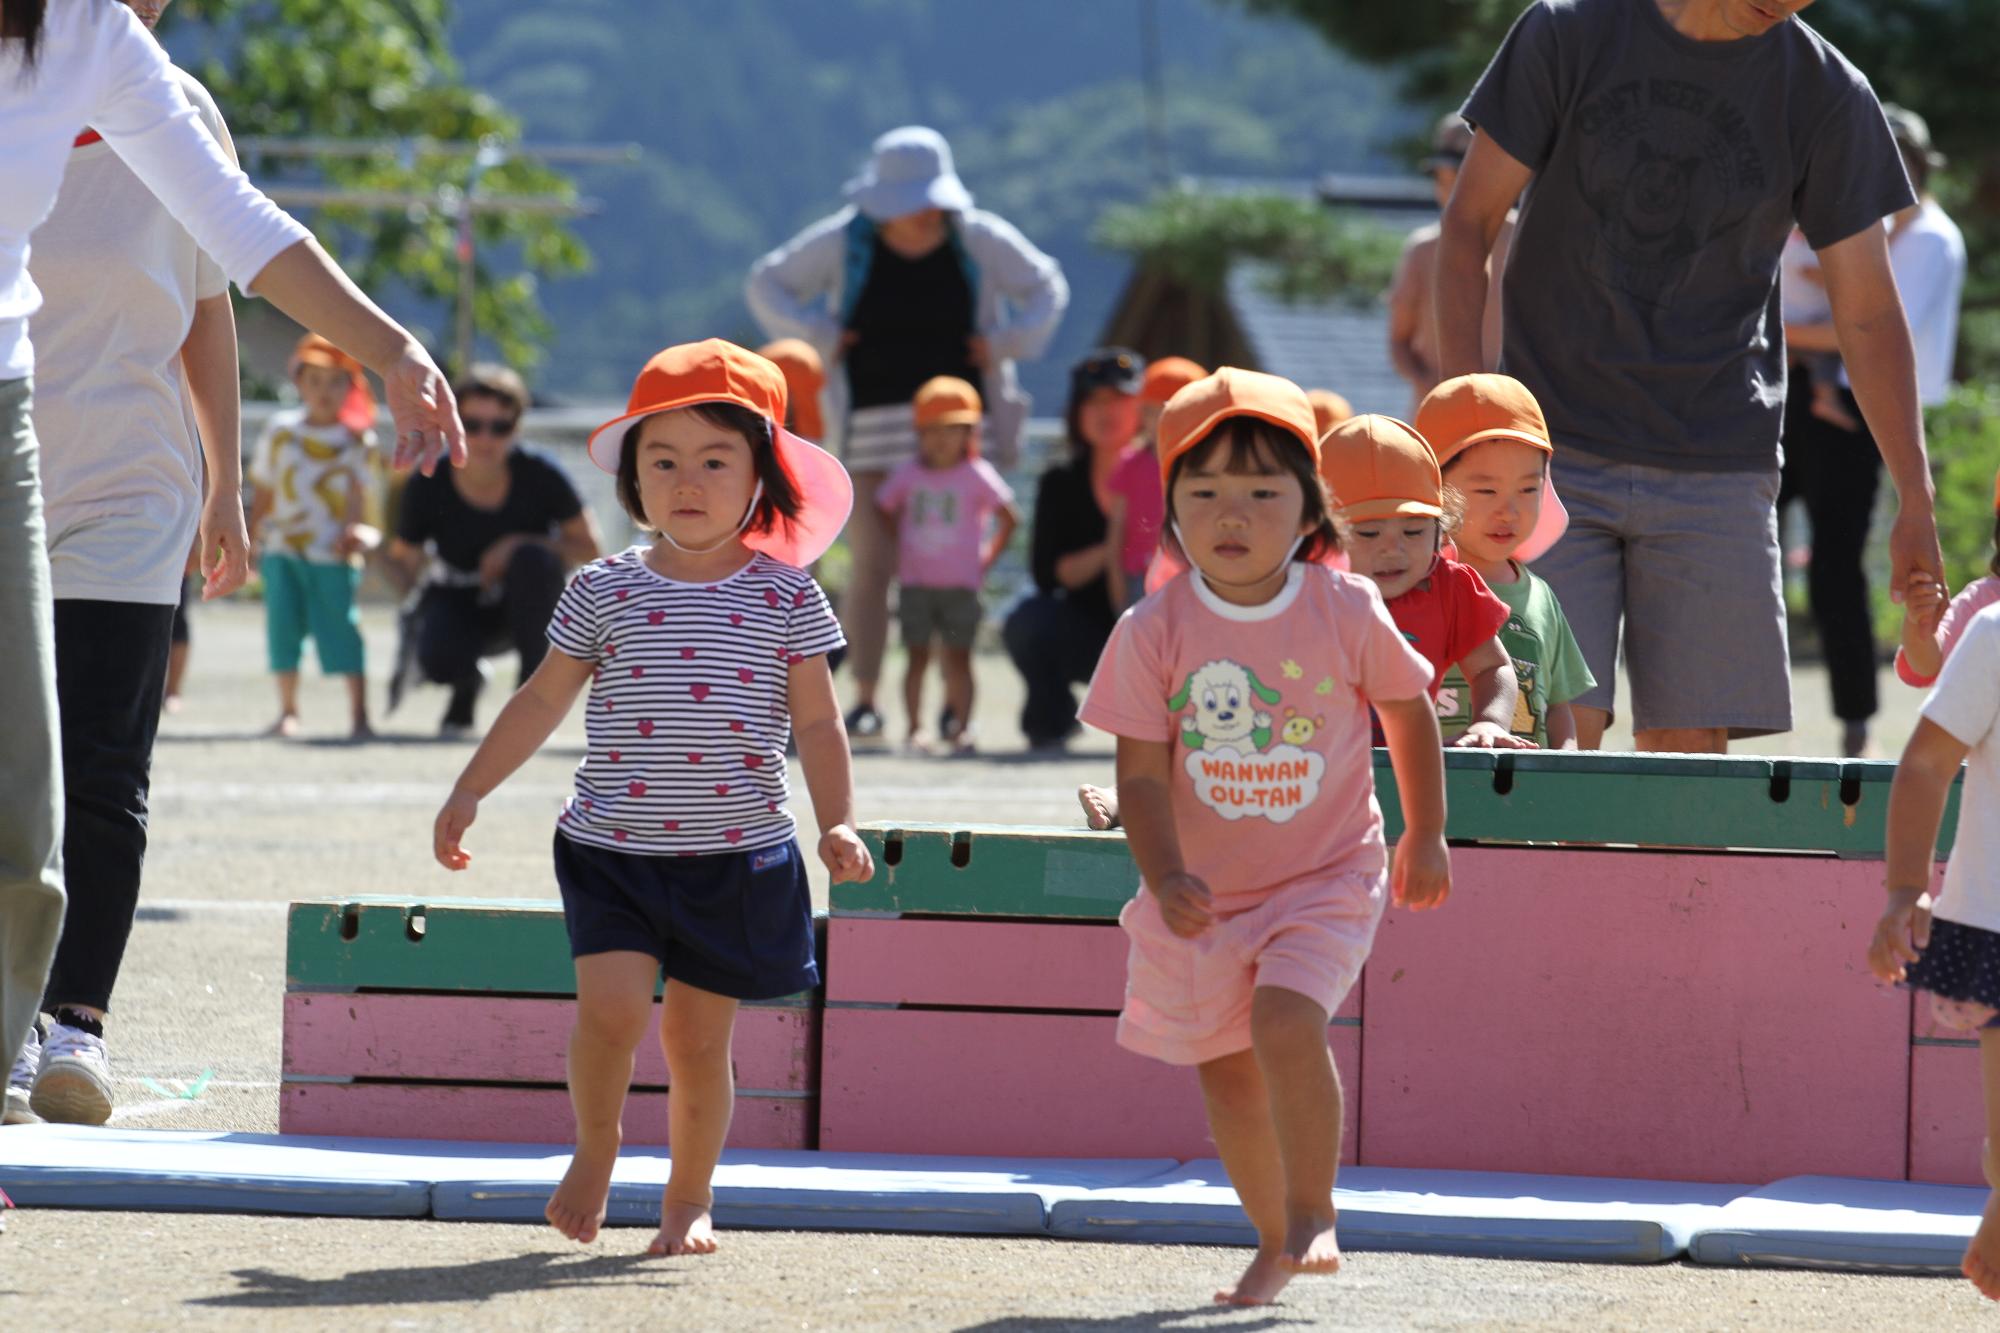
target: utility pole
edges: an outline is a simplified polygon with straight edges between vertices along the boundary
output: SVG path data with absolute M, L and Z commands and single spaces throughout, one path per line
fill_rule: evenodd
M 1146 138 L 1148 163 L 1155 185 L 1163 187 L 1171 182 L 1171 165 L 1169 153 L 1157 0 L 1140 0 L 1141 76 L 1146 115 Z
M 545 196 L 493 194 L 481 189 L 485 173 L 510 161 L 618 164 L 636 162 L 643 154 L 637 144 L 511 145 L 493 135 L 477 141 L 446 141 L 423 138 L 352 139 L 248 137 L 235 143 L 242 158 L 363 158 L 392 154 L 408 170 L 422 156 L 471 156 L 464 185 L 443 181 L 434 191 L 380 190 L 276 183 L 263 187 L 272 200 L 286 206 L 313 207 L 337 206 L 382 211 L 433 208 L 456 223 L 458 278 L 455 306 L 455 370 L 462 374 L 472 362 L 475 348 L 476 217 L 491 214 L 579 217 L 596 213 L 602 206 L 593 200 L 567 201 Z

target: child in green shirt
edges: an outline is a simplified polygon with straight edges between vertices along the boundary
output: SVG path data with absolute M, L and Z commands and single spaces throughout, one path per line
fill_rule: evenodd
M 1474 569 L 1511 611 L 1498 636 L 1512 661 L 1521 691 L 1511 732 L 1543 749 L 1575 749 L 1577 741 L 1569 702 L 1596 684 L 1551 588 L 1525 567 L 1559 538 L 1568 520 L 1548 480 L 1553 448 L 1540 406 L 1525 385 L 1500 374 L 1473 374 L 1444 382 L 1430 393 L 1418 410 L 1416 429 L 1433 446 L 1446 481 L 1461 497 L 1465 516 L 1455 537 L 1459 560 Z M 1436 702 L 1441 728 L 1447 743 L 1471 724 L 1469 690 L 1455 667 L 1447 673 Z

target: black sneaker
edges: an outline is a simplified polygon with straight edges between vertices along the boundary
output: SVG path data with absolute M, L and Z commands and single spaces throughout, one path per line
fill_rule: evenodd
M 881 714 L 874 706 L 865 704 L 856 706 L 845 716 L 845 724 L 850 740 L 857 741 L 880 742 L 883 736 L 884 722 Z

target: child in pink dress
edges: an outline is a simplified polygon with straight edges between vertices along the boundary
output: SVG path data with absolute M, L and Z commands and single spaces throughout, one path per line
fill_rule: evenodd
M 1333 1190 L 1344 1108 L 1325 1028 L 1362 968 L 1389 896 L 1415 909 L 1440 904 L 1449 892 L 1440 736 L 1426 692 L 1432 667 L 1403 640 L 1372 583 L 1314 562 L 1339 543 L 1318 471 L 1314 416 L 1302 390 L 1278 377 L 1226 368 L 1178 392 L 1165 409 L 1158 436 L 1169 528 L 1191 569 L 1124 615 L 1106 646 L 1080 716 L 1117 737 L 1117 774 L 1128 838 L 1145 886 L 1120 914 L 1130 940 L 1127 996 L 1116 1039 L 1129 1050 L 1198 1069 L 1214 1139 L 1260 1243 L 1248 1270 L 1218 1301 L 1268 1303 L 1294 1275 L 1338 1269 Z M 1391 876 L 1369 754 L 1371 704 L 1386 731 L 1406 820 Z

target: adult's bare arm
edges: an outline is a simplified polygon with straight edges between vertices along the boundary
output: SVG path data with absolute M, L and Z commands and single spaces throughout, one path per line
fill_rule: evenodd
M 249 539 L 243 507 L 238 348 L 231 298 L 226 292 L 196 301 L 190 328 L 179 355 L 204 455 L 206 491 L 199 521 L 197 544 L 204 600 L 227 596 L 248 579 Z
M 1934 488 L 1928 466 L 1914 353 L 1909 327 L 1890 265 L 1885 230 L 1870 225 L 1849 238 L 1817 251 L 1851 388 L 1898 493 L 1898 510 L 1890 538 L 1893 600 L 1901 602 L 1911 577 L 1921 572 L 1942 583 L 1943 570 L 1934 512 Z
M 421 345 L 356 286 L 314 239 L 305 239 L 281 251 L 255 277 L 250 288 L 286 314 L 334 342 L 380 376 L 397 431 L 393 462 L 399 467 L 415 464 L 428 475 L 446 454 L 456 466 L 465 462 L 465 446 L 454 397 L 444 376 Z
M 1532 178 L 1532 171 L 1486 135 L 1476 134 L 1442 219 L 1436 267 L 1435 292 L 1440 377 L 1445 379 L 1486 370 L 1482 345 L 1490 278 L 1488 260 L 1509 213 Z

